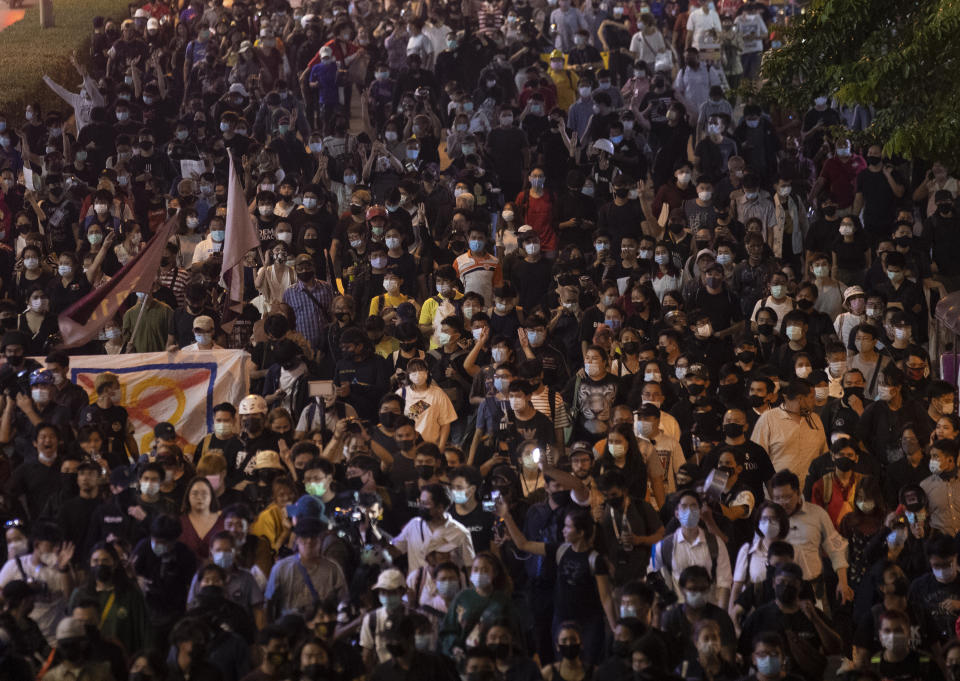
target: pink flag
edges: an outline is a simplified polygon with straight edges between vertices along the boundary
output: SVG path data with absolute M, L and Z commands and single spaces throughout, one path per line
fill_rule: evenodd
M 150 292 L 159 270 L 166 243 L 177 228 L 178 221 L 175 215 L 162 226 L 139 253 L 128 261 L 107 284 L 93 290 L 58 316 L 58 321 L 63 343 L 60 347 L 69 348 L 83 345 L 94 339 L 109 320 L 113 318 L 126 298 L 133 292 Z
M 245 195 L 235 168 L 233 157 L 229 153 L 229 173 L 225 233 L 221 275 L 228 288 L 228 302 L 238 303 L 243 301 L 243 272 L 242 261 L 247 252 L 260 246 L 259 234 L 249 212 Z

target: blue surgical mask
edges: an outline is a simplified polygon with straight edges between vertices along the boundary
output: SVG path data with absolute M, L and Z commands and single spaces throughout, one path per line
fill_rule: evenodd
M 509 385 L 508 381 L 506 379 L 495 377 L 494 380 L 494 387 L 497 392 L 503 393 Z
M 212 552 L 212 559 L 213 563 L 222 568 L 228 570 L 233 566 L 234 560 L 234 552 L 232 551 L 224 551 Z
M 382 606 L 383 606 L 388 610 L 396 610 L 402 603 L 402 596 L 399 594 L 386 594 L 381 592 L 379 595 L 379 600 Z
M 474 239 L 469 241 L 469 247 L 471 251 L 475 252 L 479 252 L 483 250 L 485 243 L 483 240 L 478 240 Z
M 693 528 L 698 525 L 700 517 L 700 512 L 699 508 L 693 507 L 695 508 L 681 509 L 678 512 L 678 519 L 681 526 L 685 528 Z
M 780 656 L 769 655 L 771 656 L 759 656 L 755 659 L 757 671 L 761 674 L 768 677 L 775 677 L 780 674 L 781 664 Z
M 616 135 L 618 136 L 614 136 L 610 137 L 610 141 L 614 144 L 618 144 L 623 141 L 623 136 L 621 135 Z

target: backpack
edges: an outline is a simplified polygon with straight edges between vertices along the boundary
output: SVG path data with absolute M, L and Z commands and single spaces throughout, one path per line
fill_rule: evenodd
M 588 556 L 588 561 L 590 569 L 592 575 L 596 576 L 596 562 L 599 557 L 599 552 L 595 550 L 591 550 Z M 558 548 L 556 555 L 556 562 L 558 566 L 566 552 L 573 546 L 568 542 L 560 545 Z
M 673 563 L 674 540 L 675 534 L 671 533 L 660 542 L 660 554 L 662 567 L 666 567 L 668 571 L 672 571 Z M 717 563 L 719 552 L 719 543 L 716 536 L 711 533 L 705 533 L 706 541 L 711 560 L 711 578 L 716 580 Z

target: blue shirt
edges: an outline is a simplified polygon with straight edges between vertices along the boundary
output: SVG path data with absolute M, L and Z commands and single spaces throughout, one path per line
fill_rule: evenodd
M 331 318 L 331 306 L 334 295 L 332 288 L 326 282 L 315 279 L 313 289 L 309 289 L 299 280 L 283 293 L 283 302 L 291 306 L 296 316 L 296 329 L 310 344 L 311 348 L 318 349 L 325 335 L 324 331 Z
M 326 63 L 321 61 L 313 66 L 309 75 L 309 84 L 317 84 L 317 89 L 318 103 L 321 105 L 334 105 L 339 103 L 339 95 L 336 81 L 337 73 L 337 63 L 333 61 Z

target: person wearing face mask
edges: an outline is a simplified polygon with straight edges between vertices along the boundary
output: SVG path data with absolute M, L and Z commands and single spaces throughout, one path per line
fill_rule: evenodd
M 960 482 L 957 475 L 957 461 L 958 445 L 956 440 L 941 439 L 934 441 L 930 448 L 930 461 L 929 468 L 931 475 L 921 482 L 921 487 L 927 495 L 930 512 L 930 523 L 933 528 L 951 536 L 960 530 L 960 512 L 951 501 L 952 497 L 960 488 Z
M 931 571 L 913 580 L 908 593 L 909 610 L 920 630 L 921 640 L 931 646 L 946 643 L 955 639 L 955 621 L 960 605 L 960 580 L 958 576 L 956 543 L 952 536 L 934 535 L 927 540 L 925 553 Z
M 192 551 L 178 540 L 181 534 L 180 523 L 176 517 L 163 513 L 154 514 L 148 524 L 149 534 L 138 542 L 131 551 L 130 562 L 145 599 L 148 613 L 156 634 L 165 638 L 173 625 L 185 613 L 188 592 L 196 566 L 196 559 Z
M 897 435 L 902 427 L 909 423 L 913 423 L 922 442 L 927 442 L 930 436 L 929 421 L 922 402 L 906 397 L 904 393 L 904 374 L 894 364 L 889 364 L 879 371 L 876 389 L 877 400 L 865 407 L 856 428 L 856 436 L 874 456 L 882 462 L 888 462 L 900 457 L 900 444 Z
M 52 522 L 38 522 L 31 532 L 30 537 L 33 548 L 32 552 L 16 556 L 10 555 L 0 571 L 0 587 L 6 588 L 11 582 L 20 581 L 31 583 L 38 593 L 42 588 L 44 596 L 35 600 L 31 617 L 47 640 L 52 641 L 56 627 L 66 603 L 67 596 L 74 585 L 73 574 L 69 565 L 74 553 L 74 545 L 65 542 L 62 530 Z
M 732 579 L 731 567 L 728 554 L 716 535 L 701 528 L 699 524 L 701 519 L 701 499 L 698 493 L 692 490 L 684 490 L 678 493 L 674 516 L 677 522 L 676 529 L 653 547 L 648 572 L 658 572 L 672 591 L 679 597 L 686 597 L 680 579 L 689 566 L 698 565 L 706 571 L 708 576 L 704 591 L 706 602 L 727 605 Z
M 610 578 L 614 585 L 620 586 L 645 575 L 652 547 L 663 538 L 664 530 L 659 518 L 651 505 L 645 501 L 632 498 L 628 493 L 626 478 L 619 470 L 606 470 L 597 482 L 597 488 L 604 498 L 603 516 L 598 528 L 601 551 L 610 556 L 615 568 Z
M 84 678 L 93 681 L 106 681 L 113 678 L 110 662 L 94 657 L 89 636 L 82 620 L 69 616 L 64 618 L 57 624 L 55 638 L 51 635 L 51 643 L 55 643 L 56 664 L 53 655 L 44 675 L 52 679 Z
M 833 470 L 829 470 L 810 485 L 810 496 L 811 502 L 824 508 L 838 530 L 842 519 L 854 510 L 856 496 L 866 476 L 862 472 L 855 471 L 859 458 L 855 444 L 848 438 L 841 437 L 832 442 L 830 448 Z M 813 476 L 808 474 L 807 481 L 808 485 Z
M 824 618 L 824 613 L 806 598 L 801 599 L 803 582 L 803 572 L 797 564 L 788 562 L 777 567 L 773 576 L 774 600 L 759 607 L 746 618 L 741 632 L 739 652 L 746 657 L 750 656 L 752 643 L 760 633 L 767 631 L 778 634 L 782 637 L 795 636 L 803 642 L 803 648 L 787 647 L 781 669 L 791 673 L 796 673 L 805 678 L 820 678 L 828 655 L 836 654 L 843 645 L 842 639 Z
M 406 594 L 406 586 L 403 573 L 399 569 L 391 568 L 381 572 L 375 584 L 371 589 L 378 597 L 380 606 L 365 615 L 360 625 L 360 644 L 365 665 L 369 668 L 391 659 L 393 655 L 387 650 L 386 624 L 389 619 L 403 618 L 410 611 L 403 599 Z
M 382 635 L 388 658 L 369 669 L 369 678 L 384 681 L 407 678 L 413 675 L 426 681 L 457 681 L 460 677 L 456 668 L 448 657 L 417 646 L 418 632 L 422 625 L 423 615 L 409 614 L 388 619 L 384 624 Z M 467 656 L 466 669 L 472 669 L 480 659 L 487 661 L 485 649 L 480 649 Z M 465 678 L 473 678 L 468 670 Z M 312 677 L 318 680 L 331 677 Z M 493 663 L 491 659 L 488 663 L 492 667 Z
M 663 206 L 667 205 L 669 211 L 682 208 L 685 202 L 694 200 L 698 198 L 697 187 L 692 180 L 692 166 L 684 157 L 673 163 L 673 182 L 663 182 L 659 187 L 651 205 L 652 216 L 663 216 L 664 211 Z
M 488 551 L 492 538 L 492 529 L 494 518 L 492 514 L 482 508 L 478 500 L 478 495 L 483 479 L 479 471 L 471 466 L 463 466 L 454 470 L 450 475 L 452 499 L 454 504 L 450 511 L 450 516 L 469 530 L 475 550 L 480 551 Z
M 926 679 L 940 681 L 944 678 L 940 668 L 929 653 L 924 650 L 913 649 L 911 638 L 912 634 L 912 622 L 906 613 L 894 609 L 880 614 L 877 629 L 877 635 L 883 651 L 871 656 L 867 666 L 883 678 L 909 679 L 915 681 Z
M 780 369 L 781 375 L 786 376 L 796 375 L 803 378 L 799 373 L 805 373 L 809 376 L 813 369 L 819 369 L 825 366 L 824 357 L 822 347 L 817 339 L 812 338 L 808 332 L 808 317 L 802 310 L 792 310 L 783 317 L 782 330 L 788 342 L 780 346 L 771 358 L 771 363 Z M 811 369 L 798 373 L 796 370 L 798 355 L 806 355 Z
M 457 420 L 457 414 L 445 390 L 436 383 L 429 373 L 426 362 L 421 359 L 413 359 L 406 364 L 407 384 L 395 391 L 404 401 L 404 412 L 416 421 L 417 430 L 425 441 L 433 443 L 440 447 L 445 446 L 450 430 L 450 424 Z
M 529 143 L 526 132 L 519 126 L 514 125 L 515 111 L 511 106 L 503 106 L 499 112 L 499 125 L 491 130 L 487 137 L 485 152 L 492 163 L 490 170 L 494 171 L 501 180 L 504 196 L 509 197 L 516 196 L 523 186 L 523 168 L 529 166 Z

